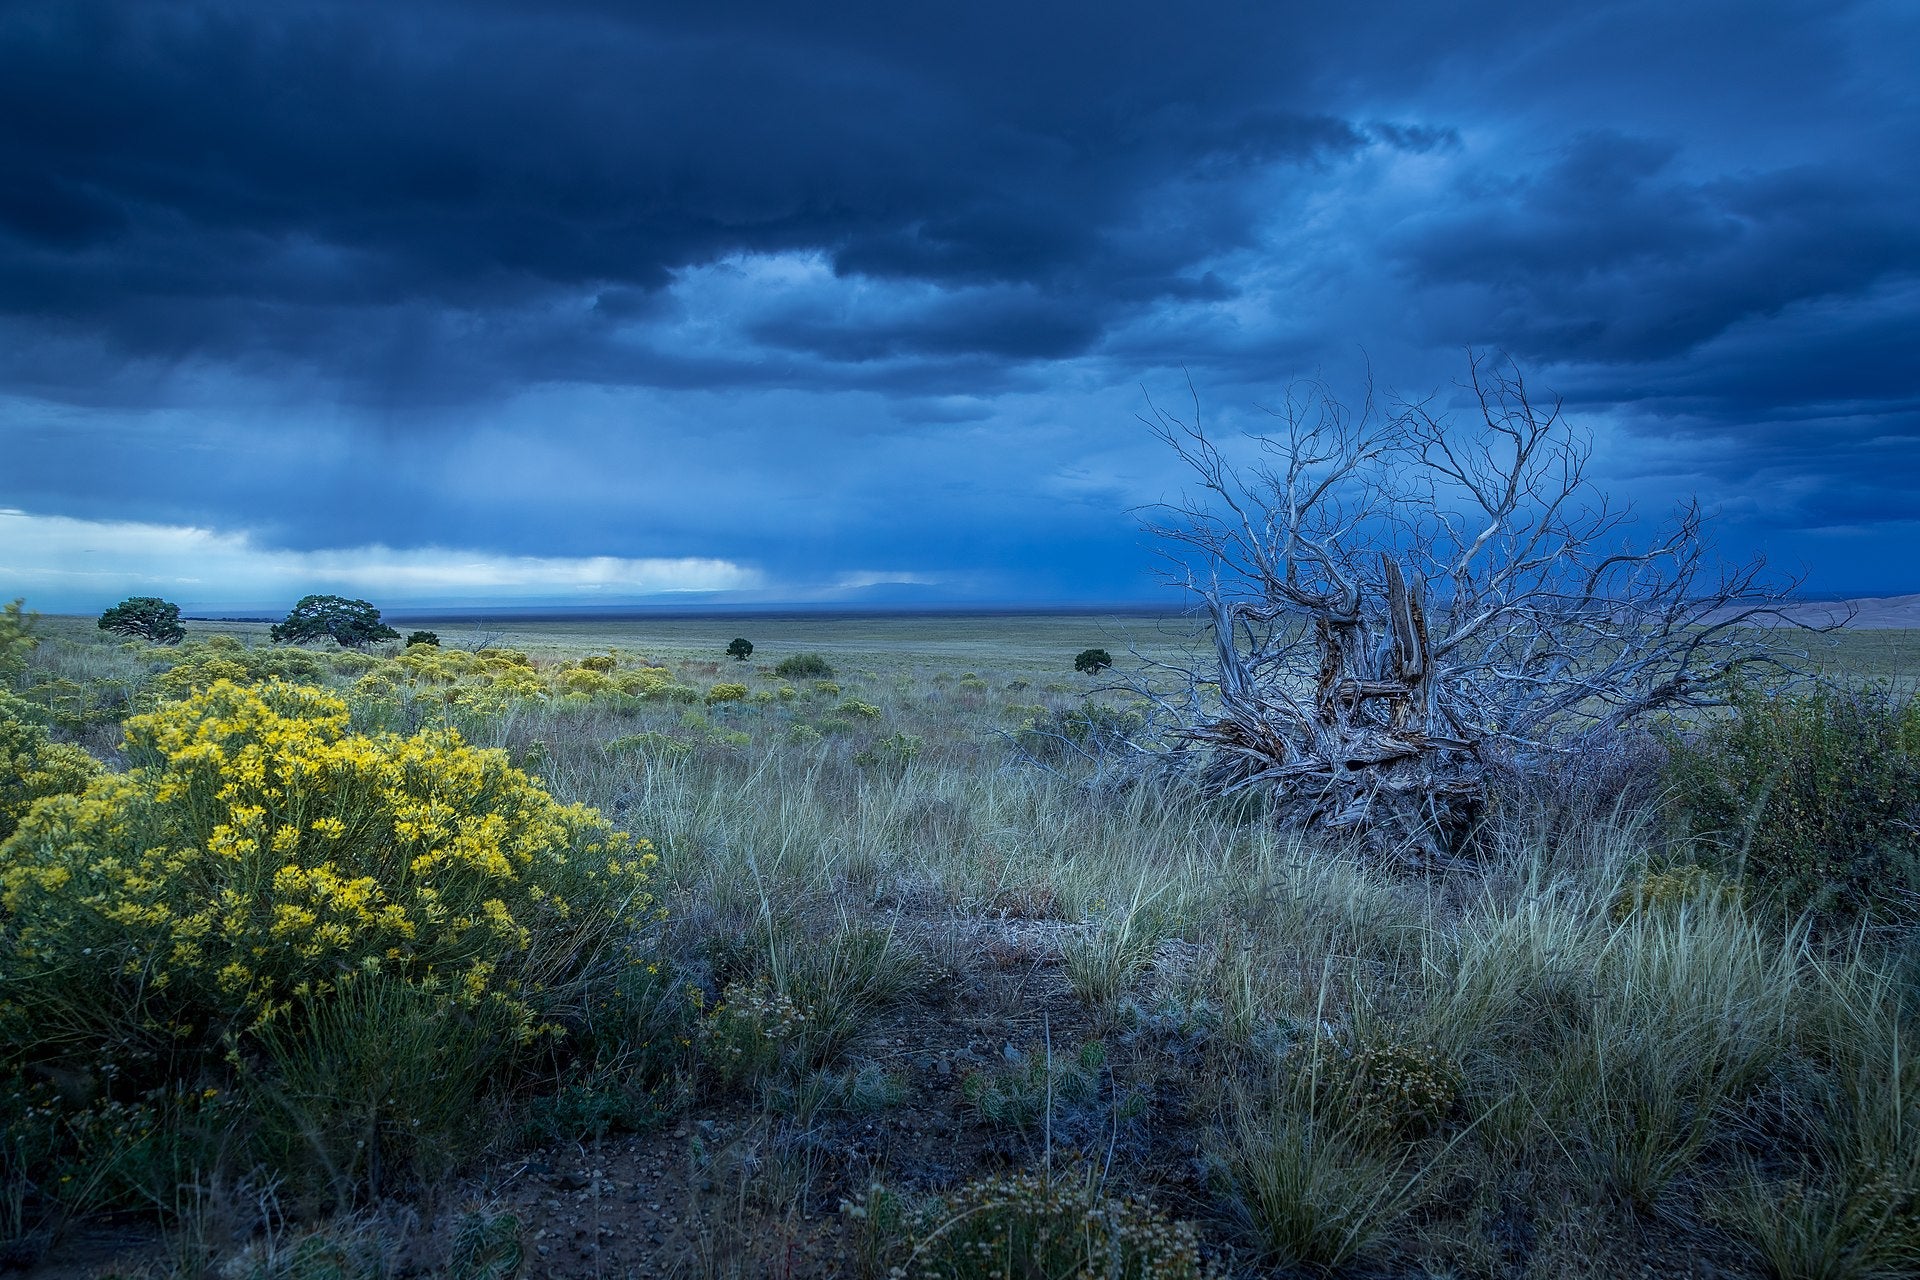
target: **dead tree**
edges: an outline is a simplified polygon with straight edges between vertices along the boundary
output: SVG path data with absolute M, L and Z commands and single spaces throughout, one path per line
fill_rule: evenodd
M 1175 713 L 1174 735 L 1207 790 L 1220 795 L 1265 788 L 1282 823 L 1353 834 L 1419 863 L 1455 857 L 1482 815 L 1496 768 L 1531 768 L 1661 712 L 1724 705 L 1731 675 L 1751 663 L 1777 661 L 1763 624 L 1803 625 L 1780 613 L 1788 585 L 1769 585 L 1761 561 L 1718 572 L 1711 566 L 1698 505 L 1688 504 L 1649 542 L 1633 543 L 1630 514 L 1595 491 L 1586 474 L 1592 440 L 1563 417 L 1559 403 L 1536 403 L 1512 363 L 1470 356 L 1471 411 L 1458 422 L 1429 401 L 1377 409 L 1370 396 L 1351 410 L 1318 386 L 1291 392 L 1274 429 L 1251 437 L 1258 458 L 1238 465 L 1191 419 L 1152 409 L 1148 423 L 1196 474 L 1203 496 L 1157 508 L 1148 526 L 1169 550 L 1212 624 L 1213 658 L 1162 705 Z

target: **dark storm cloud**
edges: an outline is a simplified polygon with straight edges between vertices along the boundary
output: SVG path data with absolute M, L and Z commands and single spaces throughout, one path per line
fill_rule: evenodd
M 1066 19 L 1037 43 L 977 21 L 929 61 L 925 29 L 894 45 L 865 39 L 865 23 L 783 25 L 784 12 L 630 15 L 624 7 L 551 16 L 524 10 L 324 4 L 82 5 L 13 8 L 0 24 L 0 162 L 17 178 L 0 204 L 0 298 L 13 315 L 94 333 L 136 357 L 284 352 L 382 382 L 381 361 L 366 357 L 367 309 L 479 311 L 534 308 L 578 291 L 624 299 L 629 319 L 682 268 L 738 252 L 826 251 L 839 272 L 956 284 L 1070 284 L 1080 319 L 1044 321 L 1035 303 L 1010 322 L 1008 344 L 1054 355 L 1084 348 L 1108 311 L 1197 288 L 1181 271 L 1216 246 L 1205 238 L 1130 250 L 1114 242 L 1144 190 L 1188 171 L 1203 177 L 1363 146 L 1363 136 L 1338 120 L 1279 111 L 1260 101 L 1216 101 L 1272 33 L 1258 33 L 1211 75 L 1126 22 Z M 970 324 L 950 305 L 911 324 L 902 348 L 949 349 L 995 327 L 989 313 Z M 585 317 L 541 316 L 556 342 L 595 344 Z M 415 315 L 372 327 L 404 334 L 433 327 Z M 485 362 L 514 354 L 510 336 Z M 890 10 L 876 27 L 902 27 Z
M 904 316 L 850 317 L 817 306 L 758 321 L 747 329 L 752 338 L 771 347 L 811 352 L 838 361 L 861 362 L 907 354 L 959 355 L 974 352 L 1020 360 L 1064 358 L 1082 354 L 1099 334 L 1098 320 L 1068 298 L 1048 298 L 1024 290 L 1016 292 L 994 291 L 986 297 L 951 296 L 930 307 L 917 309 Z
M 1816 164 L 1779 171 L 1695 179 L 1673 173 L 1678 144 L 1591 132 L 1573 140 L 1540 172 L 1515 178 L 1473 176 L 1462 183 L 1458 207 L 1415 220 L 1400 233 L 1396 255 L 1413 281 L 1422 286 L 1464 286 L 1481 312 L 1481 340 L 1539 359 L 1655 360 L 1686 352 L 1747 318 L 1772 316 L 1805 299 L 1853 295 L 1920 270 L 1920 179 L 1911 168 L 1877 173 Z
M 1897 520 L 1915 475 L 1920 319 L 1920 119 L 1913 84 L 1920 43 L 1910 6 L 1862 3 L 1194 4 L 990 0 L 964 5 L 709 3 L 37 0 L 0 7 L 0 475 L 0 507 L 241 527 L 294 548 L 430 540 L 540 554 L 713 555 L 885 577 L 894 551 L 959 570 L 977 553 L 1012 577 L 1113 584 L 1121 556 L 1144 564 L 1123 509 L 1167 490 L 1164 460 L 1122 441 L 1140 394 L 1184 395 L 1186 372 L 1228 423 L 1293 376 L 1374 363 L 1388 383 L 1418 395 L 1459 374 L 1461 346 L 1506 348 L 1616 441 L 1614 478 L 1652 495 L 1691 487 L 1777 508 L 1788 531 Z M 1858 563 L 1900 564 L 1890 532 Z

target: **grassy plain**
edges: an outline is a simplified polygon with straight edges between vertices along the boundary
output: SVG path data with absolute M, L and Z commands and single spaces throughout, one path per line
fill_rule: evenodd
M 1172 656 L 1195 645 L 1185 619 L 1142 616 L 741 617 L 407 622 L 438 631 L 444 645 L 523 650 L 544 679 L 565 680 L 585 655 L 672 673 L 674 696 L 552 695 L 464 708 L 443 688 L 378 686 L 365 662 L 327 663 L 317 680 L 349 694 L 357 725 L 404 729 L 446 722 L 658 846 L 661 919 L 644 927 L 653 962 L 673 978 L 626 1042 L 464 1107 L 465 1158 L 393 1198 L 350 1187 L 317 1210 L 217 1162 L 171 1190 L 170 1235 L 117 1264 L 119 1275 L 384 1275 L 412 1265 L 452 1276 L 1060 1275 L 1245 1275 L 1894 1277 L 1920 1268 L 1920 1031 L 1913 946 L 1879 934 L 1815 938 L 1673 841 L 1631 756 L 1513 791 L 1480 866 L 1424 878 L 1274 832 L 1258 811 L 1151 784 L 1116 786 L 1100 738 L 1128 704 L 1071 668 L 1082 648 Z M 83 619 L 49 619 L 26 679 L 121 685 L 133 706 L 173 659 L 108 643 Z M 1920 632 L 1859 632 L 1819 641 L 1825 662 L 1878 679 L 1920 672 Z M 86 1232 L 73 1230 L 45 1274 L 90 1275 Z M 189 623 L 190 646 L 214 633 L 264 645 L 265 625 Z M 782 679 L 776 664 L 801 652 L 823 656 L 831 678 Z M 69 735 L 106 753 L 109 733 L 76 723 Z M 734 635 L 755 643 L 750 662 L 724 656 Z

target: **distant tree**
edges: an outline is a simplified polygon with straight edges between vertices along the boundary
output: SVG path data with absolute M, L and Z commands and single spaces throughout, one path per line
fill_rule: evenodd
M 406 642 L 408 647 L 419 645 L 434 647 L 439 647 L 440 641 L 436 633 L 425 630 L 417 630 L 407 635 Z
M 750 657 L 754 650 L 753 644 L 745 638 L 734 638 L 726 649 L 727 653 L 738 660 L 744 661 Z
M 329 595 L 308 595 L 298 601 L 285 620 L 271 629 L 271 639 L 277 643 L 296 643 L 330 637 L 343 647 L 358 647 L 379 640 L 400 638 L 398 632 L 382 623 L 380 611 L 368 602 Z
M 103 612 L 97 623 L 99 629 L 126 636 L 144 639 L 154 644 L 178 644 L 185 636 L 185 631 L 179 620 L 179 609 L 177 605 L 156 597 L 131 597 Z
M 803 652 L 784 659 L 775 668 L 775 674 L 785 678 L 815 678 L 830 679 L 835 671 L 821 655 Z
M 1079 653 L 1074 660 L 1075 671 L 1091 674 L 1096 674 L 1113 666 L 1113 660 L 1109 652 L 1102 648 L 1090 648 Z

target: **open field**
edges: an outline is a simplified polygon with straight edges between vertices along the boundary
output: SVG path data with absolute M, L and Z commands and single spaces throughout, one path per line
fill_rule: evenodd
M 1215 803 L 1171 785 L 1119 785 L 1104 746 L 1130 705 L 1071 667 L 1080 649 L 1182 653 L 1184 621 L 1146 617 L 737 617 L 423 625 L 466 654 L 391 656 L 264 648 L 265 624 L 194 624 L 179 651 L 110 644 L 85 619 L 47 619 L 16 688 L 48 710 L 57 734 L 118 762 L 119 721 L 224 679 L 244 691 L 277 674 L 334 692 L 356 730 L 407 733 L 446 725 L 654 845 L 649 907 L 578 950 L 524 1043 L 452 1062 L 484 1005 L 356 1005 L 380 1043 L 322 1015 L 316 994 L 296 1043 L 235 1018 L 195 1024 L 158 1058 L 136 1026 L 107 1035 L 124 1079 L 164 1058 L 188 1101 L 154 1102 L 82 1058 L 23 1046 L 10 1070 L 63 1134 L 139 1110 L 166 1139 L 89 1136 L 65 1155 L 33 1155 L 21 1113 L 5 1154 L 18 1174 L 0 1220 L 40 1275 L 443 1276 L 1076 1275 L 1231 1275 L 1895 1277 L 1920 1267 L 1920 957 L 1901 930 L 1821 931 L 1786 917 L 1662 818 L 1657 771 L 1631 752 L 1514 787 L 1472 868 L 1421 877 L 1274 832 L 1256 804 Z M 1824 664 L 1875 679 L 1920 673 L 1920 632 L 1861 631 L 1821 640 Z M 781 676 L 778 663 L 815 653 L 832 673 Z M 67 1002 L 34 1026 L 72 1026 L 83 1005 Z M 1058 1268 L 1008 1267 L 1041 1255 L 1044 1230 Z M 750 662 L 723 655 L 734 635 L 754 641 Z
M 557 657 L 621 649 L 679 659 L 720 658 L 732 637 L 745 636 L 756 644 L 754 662 L 765 665 L 795 652 L 818 652 L 865 664 L 863 669 L 886 673 L 991 668 L 1028 678 L 1071 671 L 1071 655 L 1087 647 L 1105 647 L 1117 656 L 1133 651 L 1156 658 L 1195 653 L 1208 643 L 1193 617 L 1172 613 L 822 615 L 768 613 L 713 617 L 502 618 L 410 616 L 401 629 L 434 629 L 447 646 L 472 649 L 494 644 Z M 1905 614 L 1873 614 L 1873 625 L 1795 639 L 1820 670 L 1870 679 L 1920 679 L 1920 616 L 1904 627 Z M 268 622 L 187 621 L 189 636 L 229 634 L 250 644 L 267 644 Z M 74 641 L 98 640 L 93 618 L 47 616 L 41 621 L 46 634 Z

